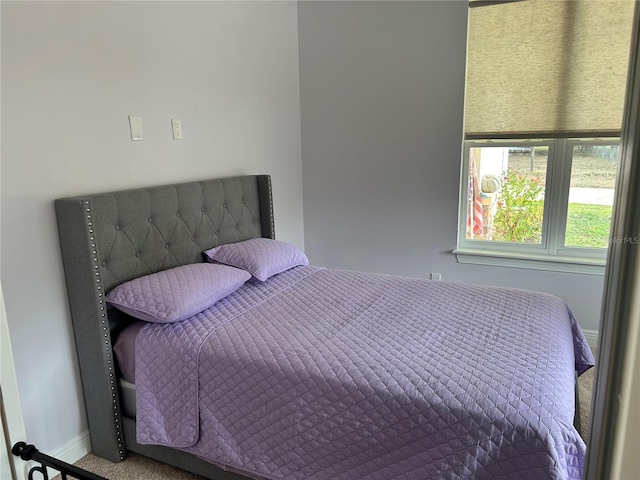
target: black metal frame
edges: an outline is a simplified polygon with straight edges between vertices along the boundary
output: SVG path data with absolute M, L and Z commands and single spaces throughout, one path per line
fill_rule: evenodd
M 109 480 L 104 477 L 95 474 L 42 453 L 33 445 L 22 442 L 17 442 L 12 448 L 12 454 L 19 457 L 25 461 L 35 461 L 40 463 L 40 466 L 35 466 L 29 470 L 28 479 L 33 480 L 34 473 L 38 472 L 43 476 L 43 480 L 49 480 L 47 467 L 54 469 L 61 473 L 62 480 L 67 480 L 67 475 L 78 480 Z

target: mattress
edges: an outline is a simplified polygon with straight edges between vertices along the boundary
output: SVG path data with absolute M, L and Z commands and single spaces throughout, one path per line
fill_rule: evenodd
M 250 476 L 272 479 L 315 479 L 536 478 L 581 479 L 586 446 L 573 426 L 575 369 L 580 373 L 593 366 L 592 354 L 568 306 L 555 296 L 540 293 L 303 266 L 295 268 L 263 282 L 251 282 L 207 310 L 187 320 L 171 324 L 145 324 L 135 338 L 137 442 L 178 448 Z

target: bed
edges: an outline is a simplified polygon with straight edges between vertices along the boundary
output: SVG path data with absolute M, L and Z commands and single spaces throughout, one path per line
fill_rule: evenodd
M 268 174 L 217 179 L 60 199 L 55 202 L 63 263 L 94 454 L 116 462 L 124 460 L 128 451 L 145 455 L 212 479 L 274 479 L 581 478 L 586 447 L 573 423 L 576 409 L 575 377 L 593 366 L 594 359 L 569 307 L 560 298 L 540 293 L 323 268 L 308 264 L 302 252 L 275 239 L 271 183 Z M 157 275 L 231 265 L 226 259 L 208 262 L 203 252 L 257 244 L 293 249 L 296 261 L 274 274 L 264 275 L 253 271 L 209 307 L 176 321 L 154 322 L 135 320 L 125 308 L 112 308 L 113 293 Z M 135 378 L 115 359 L 114 346 L 130 336 L 128 356 L 135 359 Z

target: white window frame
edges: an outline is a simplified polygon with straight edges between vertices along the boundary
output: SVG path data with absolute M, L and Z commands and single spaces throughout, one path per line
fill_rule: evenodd
M 564 246 L 573 150 L 575 146 L 584 145 L 600 146 L 619 143 L 619 138 L 600 138 L 596 139 L 560 138 L 531 140 L 527 139 L 512 138 L 496 140 L 474 140 L 464 142 L 460 184 L 458 238 L 457 249 L 453 251 L 459 263 L 465 263 L 523 268 L 598 275 L 604 275 L 607 252 L 608 248 L 570 247 Z M 471 239 L 466 239 L 466 224 L 468 209 L 468 186 L 469 154 L 471 147 L 548 146 L 548 151 L 541 244 L 532 244 L 501 242 Z

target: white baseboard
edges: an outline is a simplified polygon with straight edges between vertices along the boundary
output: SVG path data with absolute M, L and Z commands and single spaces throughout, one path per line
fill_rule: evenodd
M 50 452 L 43 452 L 64 462 L 72 464 L 76 462 L 87 454 L 91 452 L 91 445 L 89 431 L 86 430 L 65 444 L 57 448 Z
M 582 329 L 584 335 L 588 343 L 592 350 L 596 350 L 598 346 L 599 331 L 594 330 Z

